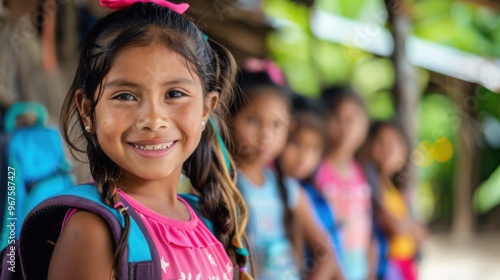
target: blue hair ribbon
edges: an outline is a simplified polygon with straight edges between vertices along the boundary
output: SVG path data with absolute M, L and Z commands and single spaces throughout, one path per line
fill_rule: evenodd
M 215 132 L 217 140 L 221 148 L 222 153 L 225 161 L 226 167 L 229 173 L 233 172 L 232 171 L 228 152 L 223 140 L 217 128 L 217 127 L 211 118 L 209 118 L 210 125 L 211 125 Z
M 240 248 L 233 246 L 231 246 L 235 253 L 242 256 L 248 257 L 249 255 L 249 253 L 247 249 L 245 248 Z

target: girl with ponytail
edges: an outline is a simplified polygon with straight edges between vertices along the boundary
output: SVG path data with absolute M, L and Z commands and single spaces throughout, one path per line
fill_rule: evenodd
M 249 242 L 253 252 L 258 278 L 264 280 L 285 279 L 289 280 L 308 279 L 342 279 L 327 234 L 323 232 L 312 216 L 304 194 L 300 188 L 298 182 L 282 173 L 279 162 L 270 167 L 285 147 L 289 128 L 290 110 L 289 90 L 278 81 L 269 71 L 241 71 L 237 82 L 244 94 L 234 101 L 230 110 L 234 120 L 231 124 L 238 141 L 239 153 L 235 153 L 238 170 L 238 185 L 247 202 L 251 218 L 248 229 Z M 303 251 L 306 244 L 311 250 L 310 256 L 305 257 Z
M 251 279 L 246 270 L 248 255 L 243 243 L 247 219 L 246 206 L 235 184 L 235 170 L 231 156 L 225 148 L 233 146 L 226 125 L 229 113 L 224 110 L 232 103 L 236 65 L 230 53 L 220 45 L 208 39 L 190 18 L 181 14 L 188 8 L 187 4 L 173 4 L 163 0 L 101 0 L 101 5 L 116 10 L 100 20 L 89 33 L 82 46 L 77 71 L 63 107 L 61 121 L 63 135 L 74 155 L 87 154 L 91 174 L 104 204 L 118 209 L 125 222 L 119 241 L 115 243 L 108 227 L 100 216 L 90 212 L 74 209 L 67 213 L 62 230 L 50 259 L 48 279 L 97 279 L 124 278 L 118 270 L 130 241 L 131 215 L 139 217 L 154 245 L 161 267 L 161 279 L 233 279 L 234 275 L 242 279 Z M 199 209 L 195 210 L 183 199 L 177 195 L 176 190 L 181 172 L 189 178 L 199 198 Z M 204 223 L 202 216 L 213 223 L 213 234 Z

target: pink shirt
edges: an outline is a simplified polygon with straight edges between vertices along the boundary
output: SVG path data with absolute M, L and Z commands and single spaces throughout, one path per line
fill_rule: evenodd
M 178 199 L 184 203 L 189 211 L 191 218 L 189 221 L 181 221 L 162 216 L 141 204 L 130 196 L 119 190 L 120 195 L 131 205 L 141 218 L 153 240 L 159 255 L 163 275 L 162 280 L 169 280 L 176 279 L 183 280 L 220 280 L 233 279 L 233 265 L 222 245 L 204 224 L 186 201 L 179 197 Z
M 321 163 L 316 176 L 316 185 L 318 189 L 329 203 L 333 209 L 336 222 L 341 225 L 340 234 L 345 251 L 358 250 L 366 252 L 368 248 L 371 234 L 371 210 L 370 189 L 366 179 L 362 170 L 358 163 L 352 161 L 349 168 L 351 175 L 347 178 L 341 176 L 329 162 L 325 161 Z

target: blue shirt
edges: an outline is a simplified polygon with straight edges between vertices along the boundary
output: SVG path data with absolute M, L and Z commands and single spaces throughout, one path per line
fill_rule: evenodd
M 250 218 L 249 217 L 248 234 L 249 241 L 252 249 L 254 261 L 257 266 L 259 275 L 258 279 L 265 280 L 296 279 L 300 279 L 291 243 L 286 236 L 286 232 L 283 220 L 284 209 L 279 190 L 277 179 L 273 171 L 268 168 L 264 168 L 264 182 L 260 187 L 251 182 L 243 173 L 239 171 L 237 184 L 243 195 L 248 205 Z M 295 208 L 298 202 L 299 188 L 298 182 L 291 178 L 285 178 L 285 185 L 288 195 L 288 207 Z

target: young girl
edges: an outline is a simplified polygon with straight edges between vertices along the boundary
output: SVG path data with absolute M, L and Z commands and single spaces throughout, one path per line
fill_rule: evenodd
M 298 95 L 293 98 L 293 118 L 290 127 L 287 143 L 282 153 L 276 161 L 276 166 L 280 168 L 285 175 L 298 179 L 307 196 L 311 210 L 326 233 L 329 236 L 338 261 L 341 260 L 341 247 L 336 222 L 333 211 L 328 203 L 316 189 L 314 186 L 314 175 L 318 167 L 323 155 L 326 143 L 325 124 L 321 113 L 322 109 L 312 100 Z M 308 252 L 310 255 L 310 247 Z
M 268 166 L 281 152 L 285 145 L 288 132 L 289 112 L 289 102 L 286 89 L 277 85 L 271 80 L 266 72 L 247 73 L 243 72 L 238 83 L 245 94 L 232 105 L 231 112 L 234 118 L 234 129 L 240 153 L 237 159 L 238 173 L 238 185 L 248 204 L 251 221 L 248 232 L 251 245 L 255 253 L 254 260 L 257 265 L 258 279 L 266 280 L 271 279 L 334 279 L 338 271 L 331 247 L 326 236 L 316 224 L 297 182 L 276 172 Z M 302 232 L 307 243 L 314 251 L 313 258 L 303 260 L 300 252 L 303 245 Z
M 369 120 L 362 103 L 358 96 L 348 89 L 330 89 L 323 93 L 322 100 L 328 109 L 327 126 L 327 148 L 324 160 L 320 165 L 316 174 L 315 181 L 317 189 L 329 203 L 334 212 L 340 236 L 343 254 L 341 264 L 346 279 L 351 280 L 367 279 L 369 272 L 369 253 L 372 234 L 370 189 L 360 166 L 355 159 L 355 154 L 362 145 L 367 133 Z
M 62 128 L 65 139 L 74 152 L 87 153 L 92 176 L 105 204 L 118 209 L 125 219 L 125 227 L 116 247 L 109 228 L 103 218 L 93 213 L 74 209 L 68 213 L 50 260 L 47 279 L 92 279 L 127 278 L 117 272 L 127 245 L 131 214 L 136 213 L 153 241 L 161 266 L 161 279 L 233 279 L 233 262 L 240 267 L 240 279 L 249 279 L 245 270 L 246 254 L 241 254 L 247 214 L 243 201 L 236 187 L 230 159 L 222 150 L 213 120 L 223 129 L 227 115 L 217 103 L 227 103 L 231 96 L 236 67 L 230 54 L 223 47 L 208 39 L 192 21 L 182 14 L 188 4 L 175 5 L 162 0 L 142 1 L 100 1 L 104 6 L 117 10 L 101 19 L 92 29 L 83 43 L 77 72 L 62 111 Z M 177 196 L 176 190 L 181 172 L 185 173 L 198 193 L 201 213 L 213 222 L 215 237 L 186 201 Z M 227 133 L 222 129 L 222 140 L 228 140 Z
M 363 155 L 367 164 L 374 166 L 379 175 L 375 188 L 374 199 L 374 207 L 377 223 L 388 241 L 387 255 L 381 255 L 382 259 L 388 257 L 389 262 L 387 267 L 383 269 L 383 275 L 379 275 L 379 279 L 402 280 L 412 280 L 417 279 L 415 260 L 418 246 L 425 234 L 424 228 L 411 217 L 409 208 L 401 190 L 401 178 L 399 174 L 403 169 L 408 161 L 409 155 L 409 144 L 402 129 L 394 123 L 386 122 L 376 122 L 370 129 L 367 142 L 363 151 Z

